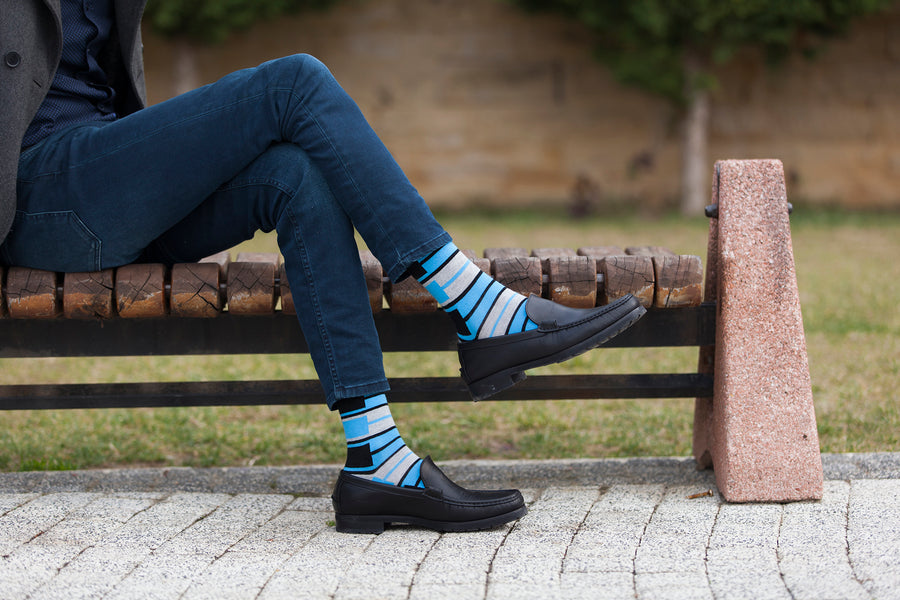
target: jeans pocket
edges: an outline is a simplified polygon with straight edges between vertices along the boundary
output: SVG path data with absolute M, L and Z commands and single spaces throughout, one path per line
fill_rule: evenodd
M 17 211 L 11 230 L 2 246 L 2 259 L 7 265 L 23 266 L 54 271 L 69 272 L 95 271 L 100 269 L 101 259 L 101 241 L 84 223 L 74 211 L 63 211 L 32 213 Z

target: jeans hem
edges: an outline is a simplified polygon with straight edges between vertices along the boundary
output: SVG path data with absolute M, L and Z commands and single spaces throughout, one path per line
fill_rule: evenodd
M 451 242 L 453 238 L 445 231 L 439 234 L 435 237 L 410 251 L 404 256 L 400 257 L 386 272 L 391 281 L 396 283 L 407 277 L 409 268 L 414 262 L 425 257 L 436 250 Z
M 390 386 L 386 378 L 385 380 L 353 386 L 337 388 L 327 394 L 326 402 L 330 410 L 336 410 L 336 404 L 341 400 L 349 398 L 366 397 L 390 391 Z

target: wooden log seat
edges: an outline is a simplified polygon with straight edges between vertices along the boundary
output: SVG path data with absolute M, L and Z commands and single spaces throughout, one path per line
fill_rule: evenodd
M 95 273 L 58 273 L 15 267 L 0 272 L 0 357 L 123 356 L 305 353 L 308 349 L 295 317 L 291 292 L 279 254 L 238 254 L 234 259 L 226 252 L 189 265 L 134 264 Z M 487 248 L 483 253 L 465 250 L 480 268 L 519 293 L 540 295 L 572 307 L 591 307 L 633 292 L 651 309 L 648 315 L 624 334 L 609 342 L 609 346 L 701 346 L 714 344 L 715 306 L 701 303 L 702 271 L 699 258 L 648 247 L 625 248 L 595 247 L 568 249 Z M 204 382 L 70 385 L 64 384 L 0 385 L 0 409 L 74 408 L 196 405 L 321 403 L 323 394 L 316 380 L 257 382 Z M 384 351 L 455 351 L 457 338 L 451 322 L 421 285 L 412 278 L 392 284 L 371 252 L 361 251 L 360 257 L 376 324 Z M 531 377 L 495 399 L 692 397 L 712 392 L 712 377 L 705 373 L 616 375 L 594 374 Z M 392 378 L 392 401 L 467 401 L 471 399 L 459 378 L 408 378 Z M 622 266 L 632 262 L 642 268 L 640 277 Z
M 134 264 L 92 273 L 59 273 L 16 267 L 8 268 L 3 289 L 4 316 L 14 319 L 70 319 L 85 320 L 167 318 L 213 318 L 227 312 L 233 315 L 268 315 L 295 310 L 279 254 L 240 253 L 233 262 L 227 252 L 194 263 L 173 265 L 170 269 L 160 264 Z M 563 248 L 526 250 L 515 248 L 488 248 L 480 258 L 470 250 L 465 251 L 481 269 L 518 293 L 540 295 L 567 306 L 586 308 L 605 304 L 632 292 L 647 308 L 695 307 L 701 305 L 703 273 L 699 256 L 677 255 L 667 250 L 650 250 L 646 247 L 629 248 L 624 252 L 614 248 L 583 247 L 576 250 Z M 429 293 L 411 277 L 394 284 L 386 277 L 379 262 L 367 251 L 360 251 L 372 312 L 377 313 L 384 309 L 396 314 L 435 312 L 439 308 Z

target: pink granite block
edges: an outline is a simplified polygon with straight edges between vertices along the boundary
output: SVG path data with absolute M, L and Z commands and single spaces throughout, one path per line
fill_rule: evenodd
M 775 160 L 723 161 L 716 164 L 718 217 L 714 232 L 715 248 L 708 262 L 716 283 L 717 305 L 714 399 L 698 399 L 694 451 L 701 466 L 712 461 L 719 489 L 727 500 L 737 502 L 821 499 L 823 487 L 822 468 L 788 218 L 788 210 L 782 163 Z M 701 350 L 701 371 L 709 359 Z

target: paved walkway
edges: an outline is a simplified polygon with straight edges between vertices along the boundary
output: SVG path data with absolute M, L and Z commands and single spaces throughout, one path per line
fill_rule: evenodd
M 483 532 L 445 535 L 399 526 L 378 536 L 336 534 L 328 495 L 337 467 L 214 469 L 164 469 L 0 474 L 0 599 L 141 598 L 375 599 L 558 598 L 780 598 L 900 598 L 900 454 L 825 455 L 826 487 L 821 503 L 727 505 L 717 494 L 710 473 L 695 471 L 689 459 L 654 459 L 445 463 L 446 472 L 466 485 L 486 487 L 514 485 L 523 488 L 531 512 L 515 524 Z

